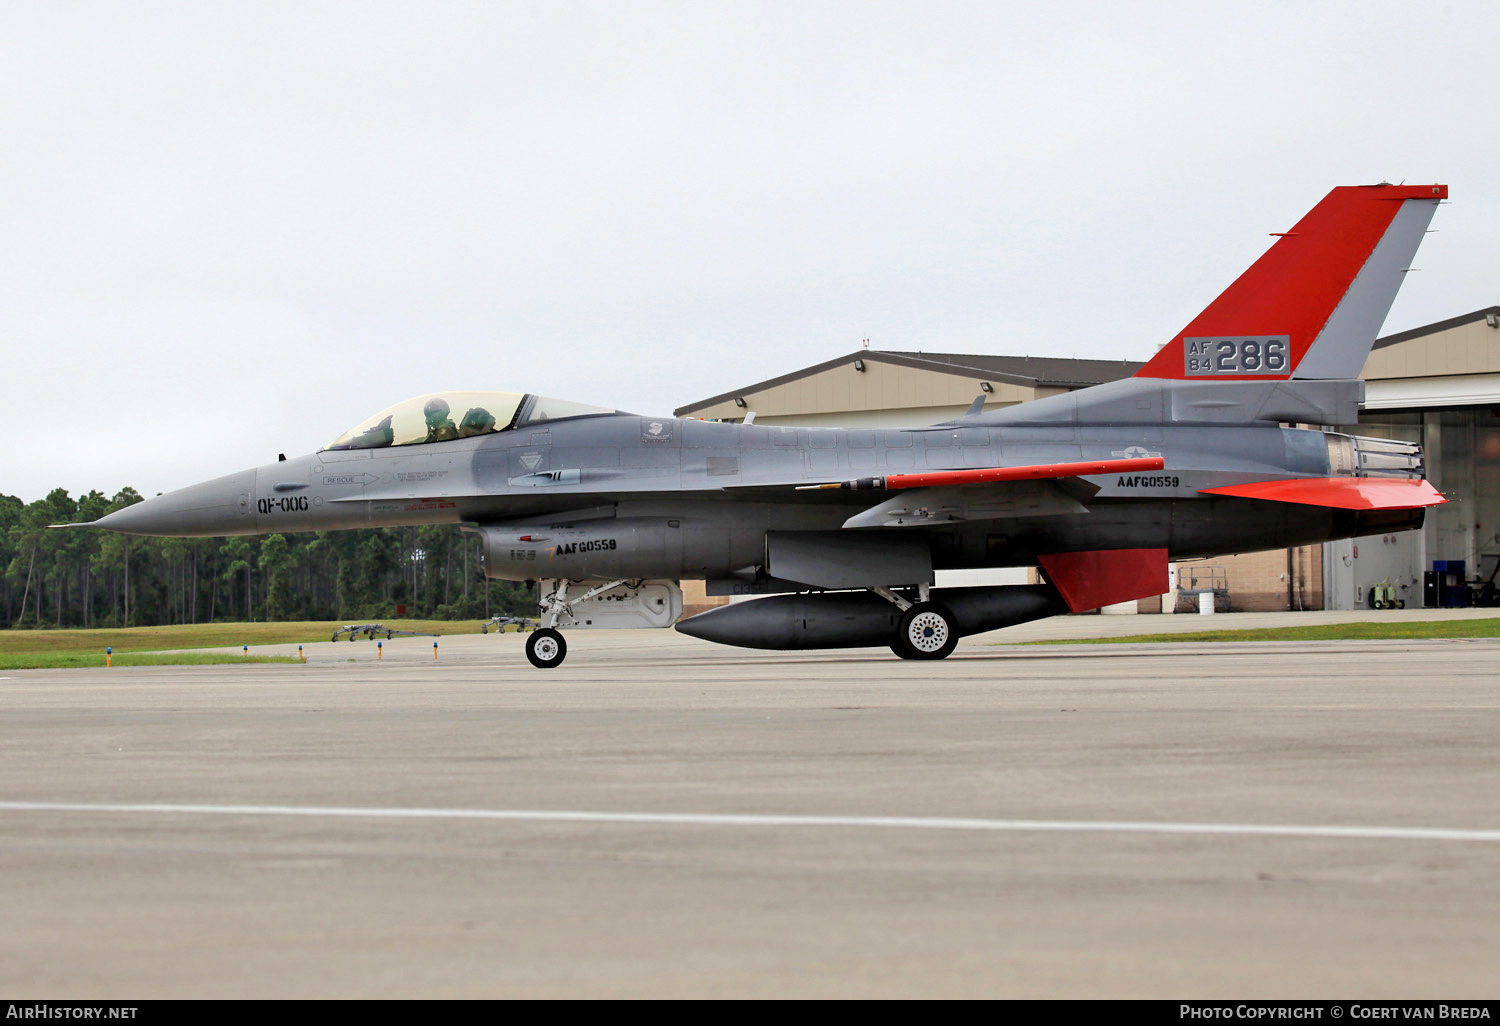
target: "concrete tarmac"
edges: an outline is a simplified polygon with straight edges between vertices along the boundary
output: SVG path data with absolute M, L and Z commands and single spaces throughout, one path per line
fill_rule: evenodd
M 794 654 L 726 649 L 665 632 L 570 632 L 568 661 L 554 672 L 531 669 L 514 634 L 427 639 L 346 642 L 308 646 L 308 665 L 0 671 L 0 992 L 17 997 L 138 998 L 813 997 L 1496 998 L 1500 934 L 1500 641 L 1359 642 L 998 647 L 991 642 L 1077 631 L 1242 625 L 1239 615 L 1067 618 L 966 641 L 943 663 L 902 662 L 882 650 Z

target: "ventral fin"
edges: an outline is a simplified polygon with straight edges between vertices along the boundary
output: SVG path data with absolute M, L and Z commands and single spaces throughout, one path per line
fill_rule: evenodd
M 1039 555 L 1039 561 L 1048 580 L 1059 592 L 1072 612 L 1082 612 L 1121 602 L 1164 594 L 1168 591 L 1168 551 L 1164 548 L 1079 551 Z

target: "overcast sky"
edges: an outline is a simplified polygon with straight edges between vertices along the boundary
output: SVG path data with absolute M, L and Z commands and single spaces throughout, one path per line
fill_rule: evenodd
M 653 414 L 853 351 L 867 338 L 875 349 L 1147 359 L 1333 186 L 1391 180 L 1452 186 L 1383 331 L 1400 331 L 1500 302 L 1500 131 L 1495 130 L 1500 4 L 1485 2 L 1210 3 L 690 2 L 133 3 L 0 0 L 0 436 L 0 491 L 31 501 L 55 487 L 111 493 L 128 484 L 148 495 L 318 448 L 374 411 L 410 395 L 455 388 L 527 391 Z

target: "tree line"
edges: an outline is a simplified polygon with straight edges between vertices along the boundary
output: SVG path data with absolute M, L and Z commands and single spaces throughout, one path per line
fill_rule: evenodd
M 0 628 L 149 626 L 222 621 L 368 620 L 400 616 L 440 619 L 463 619 L 536 613 L 535 587 L 484 578 L 479 539 L 448 525 L 226 538 L 153 538 L 96 530 L 49 530 L 49 525 L 92 521 L 143 499 L 128 486 L 111 498 L 93 490 L 75 500 L 62 488 L 28 505 L 12 495 L 0 495 Z

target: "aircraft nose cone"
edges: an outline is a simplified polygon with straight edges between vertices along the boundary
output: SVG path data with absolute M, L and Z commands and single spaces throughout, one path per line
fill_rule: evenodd
M 255 519 L 252 503 L 257 471 L 248 470 L 167 493 L 117 511 L 95 522 L 95 526 L 130 534 L 167 536 L 204 537 L 254 533 Z

